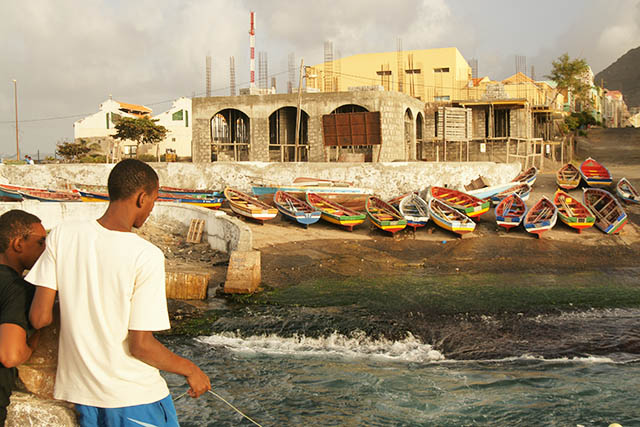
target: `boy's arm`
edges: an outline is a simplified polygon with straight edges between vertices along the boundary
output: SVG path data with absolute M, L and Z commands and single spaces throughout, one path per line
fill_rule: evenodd
M 36 286 L 35 294 L 31 306 L 29 314 L 29 319 L 32 326 L 36 329 L 40 329 L 52 323 L 53 319 L 53 308 L 55 300 L 56 291 L 52 289 L 39 286 Z
M 25 362 L 31 355 L 37 343 L 39 334 L 31 338 L 28 344 L 26 331 L 19 325 L 11 323 L 4 323 L 0 325 L 0 361 L 6 368 L 13 368 Z
M 145 363 L 161 370 L 174 373 L 185 376 L 190 388 L 188 392 L 191 397 L 198 397 L 207 391 L 211 389 L 210 379 L 199 367 L 189 360 L 175 354 L 168 349 L 154 337 L 152 331 L 145 331 L 129 330 L 128 341 L 131 355 Z

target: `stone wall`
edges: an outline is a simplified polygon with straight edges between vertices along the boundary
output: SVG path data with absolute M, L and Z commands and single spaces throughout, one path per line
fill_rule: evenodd
M 282 163 L 256 162 L 216 162 L 208 164 L 178 163 L 150 163 L 159 175 L 161 184 L 175 187 L 221 189 L 231 186 L 243 191 L 251 191 L 252 183 L 259 179 L 277 184 L 289 184 L 297 177 L 311 177 L 352 182 L 358 187 L 369 188 L 382 197 L 388 197 L 429 185 L 447 185 L 451 187 L 460 187 L 481 175 L 489 178 L 497 184 L 510 181 L 520 170 L 519 163 L 504 164 L 487 162 L 438 163 L 430 162 L 346 163 L 320 163 L 312 162 Z M 65 183 L 104 184 L 113 165 L 99 164 L 53 164 L 49 165 L 0 165 L 0 182 L 37 187 L 62 188 Z M 97 206 L 91 214 L 97 218 L 104 208 L 101 203 L 84 203 L 80 205 L 92 205 Z M 77 203 L 63 203 L 59 209 L 64 209 L 68 212 L 68 206 Z M 456 144 L 449 149 L 455 150 Z M 160 211 L 154 209 L 154 215 Z M 214 215 L 212 221 L 218 221 Z

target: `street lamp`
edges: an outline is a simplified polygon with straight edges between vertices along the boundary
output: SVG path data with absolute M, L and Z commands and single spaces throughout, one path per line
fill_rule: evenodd
M 18 114 L 17 93 L 17 83 L 16 79 L 13 79 L 14 87 L 15 110 L 15 114 L 16 134 L 16 148 L 17 152 L 16 157 L 17 155 L 17 161 L 21 160 L 20 159 L 19 144 L 19 140 L 18 133 L 19 135 L 18 126 Z

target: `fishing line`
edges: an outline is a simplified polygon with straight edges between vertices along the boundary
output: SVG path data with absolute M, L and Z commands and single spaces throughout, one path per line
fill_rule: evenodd
M 257 426 L 262 427 L 261 425 L 245 414 L 218 394 L 210 390 L 206 391 L 222 401 L 234 410 L 245 418 L 250 421 Z M 177 401 L 183 397 L 187 394 L 187 391 L 186 391 L 174 399 L 174 402 Z

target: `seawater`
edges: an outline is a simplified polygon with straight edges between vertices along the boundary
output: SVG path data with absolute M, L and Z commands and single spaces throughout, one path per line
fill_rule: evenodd
M 531 355 L 498 360 L 472 361 L 448 360 L 431 346 L 410 335 L 400 341 L 376 340 L 357 332 L 349 336 L 334 334 L 321 338 L 298 336 L 284 338 L 274 335 L 242 337 L 232 333 L 216 334 L 206 337 L 165 339 L 165 343 L 173 350 L 195 361 L 211 378 L 214 391 L 263 426 L 454 426 L 477 425 L 508 426 L 607 426 L 615 421 L 626 427 L 640 424 L 640 361 L 616 356 L 545 360 Z M 183 397 L 175 403 L 182 426 L 232 426 L 252 424 L 217 398 L 208 393 L 198 399 Z M 174 398 L 188 389 L 183 377 L 164 373 Z

